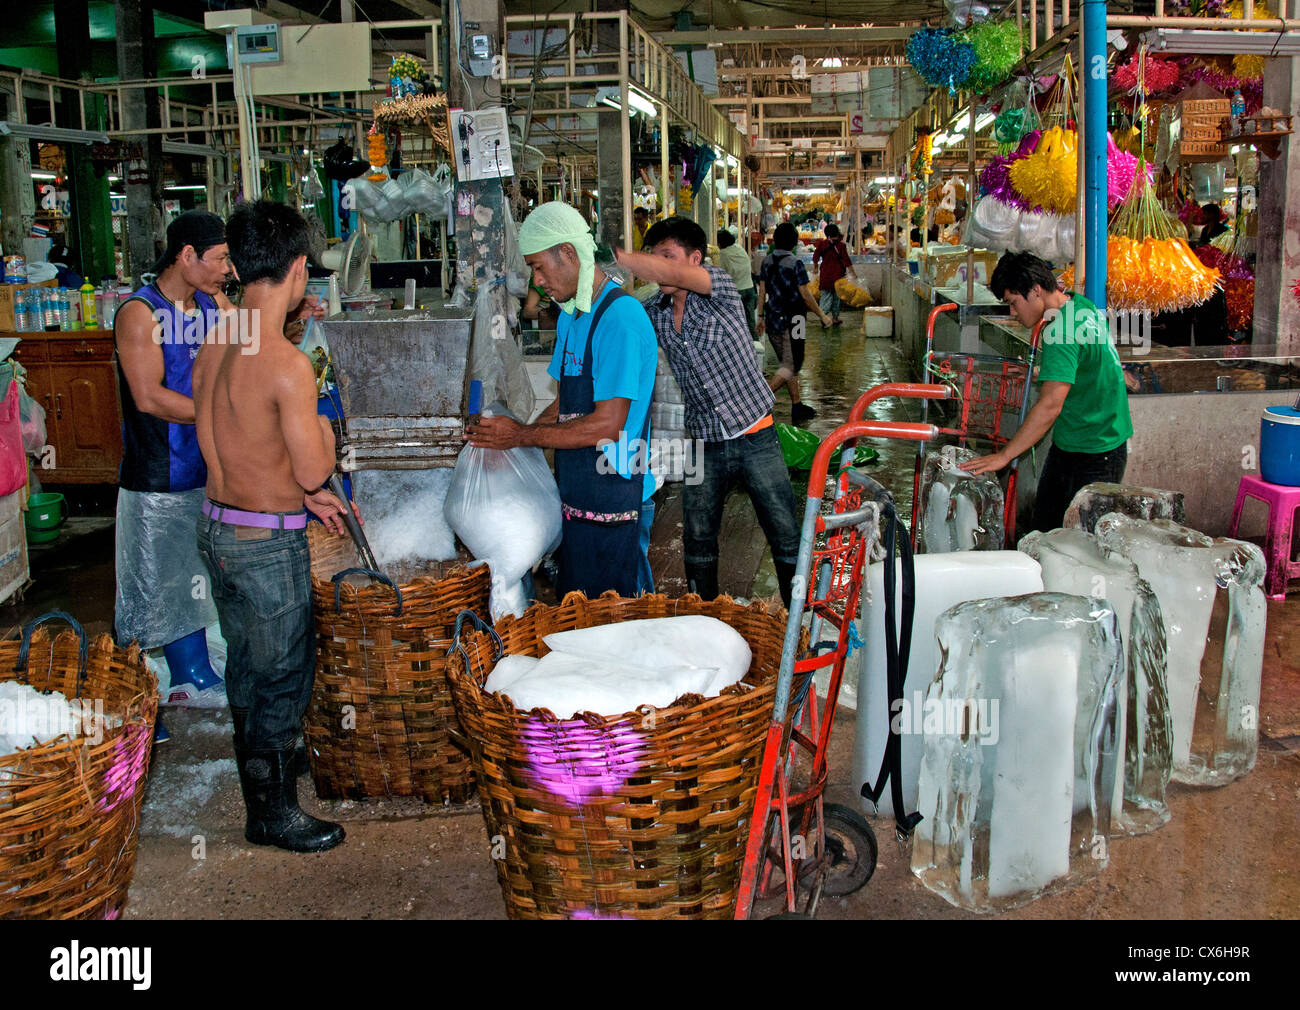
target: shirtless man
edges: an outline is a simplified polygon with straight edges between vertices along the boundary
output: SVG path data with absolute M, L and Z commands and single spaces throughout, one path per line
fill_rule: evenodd
M 207 465 L 206 497 L 198 527 L 198 547 L 213 577 L 213 592 L 229 654 L 225 679 L 232 712 L 245 712 L 243 737 L 236 736 L 235 750 L 247 812 L 246 839 L 298 852 L 324 851 L 344 840 L 343 827 L 306 815 L 298 806 L 293 757 L 295 739 L 311 693 L 315 654 L 305 509 L 317 514 L 334 533 L 342 534 L 342 503 L 323 488 L 335 466 L 334 436 L 328 420 L 316 413 L 316 390 L 311 362 L 283 334 L 286 316 L 304 301 L 308 228 L 299 214 L 288 206 L 263 201 L 239 204 L 226 226 L 230 255 L 245 290 L 237 318 L 227 322 L 220 342 L 207 341 L 195 361 L 193 386 L 198 442 Z

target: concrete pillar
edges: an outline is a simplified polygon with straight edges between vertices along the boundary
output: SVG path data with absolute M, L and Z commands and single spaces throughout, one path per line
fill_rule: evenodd
M 138 283 L 141 274 L 149 270 L 159 253 L 160 236 L 155 233 L 155 218 L 161 221 L 162 189 L 161 163 L 162 157 L 160 137 L 156 134 L 131 138 L 148 167 L 147 182 L 131 184 L 129 173 L 124 179 L 127 213 L 125 224 L 127 231 L 125 271 Z M 121 78 L 128 80 L 146 79 L 153 73 L 153 13 L 151 0 L 119 0 L 116 5 L 117 59 Z M 123 130 L 134 130 L 160 126 L 159 113 L 149 91 L 133 89 L 123 93 L 121 114 Z
M 63 146 L 70 199 L 70 216 L 67 239 L 72 251 L 72 264 L 86 277 L 96 283 L 103 277 L 115 274 L 111 211 L 109 202 L 107 173 L 97 174 L 90 160 L 88 146 L 70 143 Z M 88 5 L 76 0 L 55 0 L 56 46 L 59 76 L 69 80 L 90 79 L 90 39 Z M 70 92 L 62 95 L 55 111 L 56 125 L 78 129 L 82 127 L 80 108 L 75 96 Z M 87 101 L 87 129 L 100 125 Z
M 1300 188 L 1294 180 L 1300 179 L 1300 143 L 1294 135 L 1282 139 L 1277 159 L 1260 158 L 1256 276 L 1253 343 L 1265 345 L 1277 344 L 1281 354 L 1300 355 L 1300 305 L 1291 289 L 1300 274 Z M 1300 115 L 1300 58 L 1288 57 L 1267 60 L 1264 81 L 1264 105 L 1295 116 Z

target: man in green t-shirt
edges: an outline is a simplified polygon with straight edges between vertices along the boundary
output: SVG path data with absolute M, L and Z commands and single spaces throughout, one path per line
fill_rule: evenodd
M 1037 381 L 1041 383 L 1039 398 L 1014 436 L 1002 451 L 969 461 L 963 468 L 974 474 L 1000 470 L 1052 432 L 1053 443 L 1038 481 L 1031 528 L 1045 531 L 1059 527 L 1069 503 L 1080 489 L 1091 482 L 1121 482 L 1127 462 L 1127 441 L 1133 434 L 1121 361 L 1110 335 L 1107 316 L 1084 296 L 1060 291 L 1048 262 L 1032 255 L 1007 253 L 1001 257 L 989 285 L 995 296 L 1004 300 L 1019 323 L 1031 329 L 1046 317 Z

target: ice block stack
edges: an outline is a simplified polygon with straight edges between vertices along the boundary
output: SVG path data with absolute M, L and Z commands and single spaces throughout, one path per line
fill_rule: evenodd
M 1156 594 L 1165 617 L 1168 646 L 1168 681 L 1172 728 L 1172 779 L 1182 783 L 1201 786 L 1223 785 L 1249 772 L 1255 764 L 1258 745 L 1258 713 L 1265 634 L 1266 604 L 1262 589 L 1266 569 L 1261 549 L 1243 541 L 1208 536 L 1165 519 L 1145 520 L 1110 512 L 1097 522 L 1097 536 L 1104 552 L 1131 560 Z M 1213 619 L 1215 632 L 1222 630 L 1223 648 L 1206 654 Z
M 1098 874 L 1107 861 L 1110 801 L 1117 771 L 1116 688 L 1123 665 L 1116 613 L 1101 599 L 1046 592 L 962 603 L 941 615 L 936 626 L 941 665 L 925 701 L 936 726 L 926 726 L 917 805 L 923 818 L 914 835 L 912 870 L 925 886 L 960 907 L 983 912 L 1012 907 Z
M 960 464 L 977 456 L 972 450 L 950 444 L 927 456 L 920 484 L 920 517 L 916 540 L 918 553 L 925 554 L 975 550 L 1001 550 L 1004 543 L 1004 495 L 996 473 L 973 475 L 961 469 Z
M 916 603 L 909 661 L 901 704 L 891 711 L 885 677 L 884 563 L 869 565 L 863 596 L 861 628 L 866 644 L 849 662 L 858 662 L 856 680 L 848 677 L 839 697 L 841 704 L 856 705 L 859 711 L 854 742 L 854 781 L 876 783 L 892 724 L 901 734 L 902 792 L 908 812 L 915 809 L 923 740 L 925 694 L 935 677 L 940 657 L 935 638 L 936 619 L 955 604 L 996 596 L 1014 596 L 1041 591 L 1044 587 L 1038 562 L 1015 550 L 924 555 L 915 558 Z M 879 801 L 879 814 L 893 816 L 891 792 L 887 787 Z M 901 601 L 901 562 L 896 564 L 896 587 Z M 863 812 L 876 813 L 876 809 L 864 798 Z
M 1135 835 L 1155 830 L 1170 819 L 1165 797 L 1172 756 L 1172 728 L 1169 715 L 1165 621 L 1154 591 L 1130 561 L 1104 551 L 1096 537 L 1079 529 L 1057 529 L 1047 533 L 1033 532 L 1023 539 L 1018 548 L 1040 563 L 1045 590 L 1102 598 L 1115 610 L 1124 647 L 1125 671 L 1118 684 L 1119 752 L 1123 757 L 1123 776 L 1118 775 L 1111 806 L 1113 833 Z
M 1142 519 L 1168 519 L 1181 524 L 1184 520 L 1184 494 L 1180 492 L 1131 485 L 1097 482 L 1085 486 L 1077 493 L 1067 509 L 1063 524 L 1064 528 L 1079 528 L 1089 533 L 1095 532 L 1096 523 L 1104 515 L 1114 512 Z

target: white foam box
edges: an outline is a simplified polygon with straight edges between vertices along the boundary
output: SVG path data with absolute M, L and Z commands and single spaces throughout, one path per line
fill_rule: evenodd
M 0 602 L 6 601 L 29 581 L 28 553 L 22 506 L 23 489 L 18 490 L 0 499 Z
M 862 309 L 863 315 L 863 330 L 865 335 L 871 337 L 893 337 L 893 311 L 892 307 L 867 306 Z

